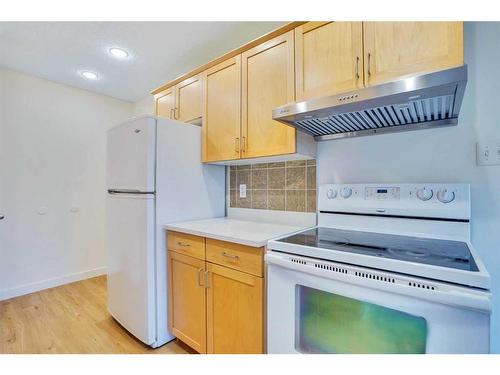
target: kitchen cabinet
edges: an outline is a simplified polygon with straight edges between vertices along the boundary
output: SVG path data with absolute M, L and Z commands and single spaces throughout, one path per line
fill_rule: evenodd
M 215 264 L 207 263 L 208 278 L 207 299 L 207 352 L 217 354 L 237 353 L 256 354 L 264 352 L 263 321 L 263 279 L 259 277 Z
M 174 119 L 182 122 L 201 123 L 202 113 L 202 85 L 201 76 L 195 76 L 185 80 L 172 87 L 166 89 L 155 95 L 155 104 L 157 116 L 170 119 Z
M 230 165 L 250 162 L 266 162 L 262 158 L 274 161 L 314 158 L 316 154 L 316 147 L 311 136 L 297 131 L 292 127 L 272 119 L 272 109 L 293 102 L 350 91 L 396 79 L 402 76 L 447 68 L 463 64 L 463 22 L 295 22 L 282 27 L 226 54 L 154 91 L 157 115 L 187 122 L 202 122 L 202 161 Z
M 192 257 L 178 253 L 174 251 L 169 251 L 168 259 L 169 283 L 168 287 L 169 291 L 169 326 L 172 333 L 191 347 L 200 353 L 206 353 L 206 295 L 204 282 L 205 274 L 205 261 Z
M 261 248 L 255 248 L 239 244 L 216 240 L 206 238 L 206 257 L 207 261 L 234 269 L 260 277 L 263 277 L 263 252 Z
M 202 87 L 201 76 L 198 75 L 187 79 L 177 84 L 175 89 L 176 93 L 176 98 L 175 119 L 182 122 L 192 122 L 201 120 L 202 114 Z
M 295 54 L 296 100 L 299 101 L 353 90 L 363 87 L 363 49 L 362 22 L 309 22 L 295 28 Z
M 184 255 L 187 255 L 205 261 L 205 240 L 203 237 L 195 236 L 190 234 L 175 232 L 170 232 L 167 238 L 168 244 L 168 249 L 175 251 Z
M 175 108 L 175 87 L 171 87 L 166 89 L 155 96 L 155 111 L 157 116 L 170 119 L 174 119 L 174 114 L 173 112 Z
M 202 153 L 204 162 L 239 159 L 240 153 L 241 111 L 241 56 L 238 55 L 223 62 L 205 71 L 203 82 L 203 120 L 202 131 L 203 149 Z
M 364 76 L 366 85 L 372 85 L 385 81 L 389 81 L 404 75 L 453 67 L 463 64 L 463 22 L 363 22 L 364 44 Z
M 174 335 L 200 353 L 227 353 L 240 354 L 263 353 L 265 337 L 264 332 L 264 248 L 258 248 L 181 233 L 168 230 L 168 283 L 169 328 Z
M 294 101 L 295 72 L 294 63 L 294 34 L 292 30 L 242 53 L 242 123 L 241 158 L 251 158 L 293 153 L 296 151 L 296 129 L 272 119 L 272 110 L 277 107 Z

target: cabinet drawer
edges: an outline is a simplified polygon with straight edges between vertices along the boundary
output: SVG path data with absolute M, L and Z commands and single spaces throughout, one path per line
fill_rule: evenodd
M 193 235 L 177 232 L 172 231 L 168 231 L 167 235 L 168 249 L 174 251 L 197 258 L 205 261 L 205 238 Z
M 263 276 L 263 262 L 264 248 L 258 248 L 227 242 L 206 238 L 206 260 L 210 262 L 252 274 L 261 277 Z

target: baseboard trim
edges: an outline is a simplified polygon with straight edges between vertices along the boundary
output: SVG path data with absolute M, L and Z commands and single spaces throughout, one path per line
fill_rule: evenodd
M 70 283 L 94 277 L 106 274 L 108 268 L 104 266 L 89 270 L 66 275 L 32 283 L 26 284 L 13 288 L 2 290 L 0 290 L 0 301 L 1 301 L 20 296 L 47 289 Z

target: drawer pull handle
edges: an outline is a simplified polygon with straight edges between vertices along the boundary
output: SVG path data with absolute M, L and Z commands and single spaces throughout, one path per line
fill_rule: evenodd
M 190 244 L 185 243 L 178 241 L 177 244 L 182 247 L 190 247 Z
M 229 258 L 233 260 L 238 260 L 240 256 L 231 254 L 224 252 L 223 251 L 222 255 L 227 258 Z

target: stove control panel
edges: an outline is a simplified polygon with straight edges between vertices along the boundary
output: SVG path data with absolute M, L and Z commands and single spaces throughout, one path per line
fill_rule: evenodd
M 393 183 L 391 184 L 333 184 L 321 185 L 319 189 L 318 206 L 319 211 L 341 212 L 348 213 L 362 213 L 407 216 L 470 219 L 470 189 L 469 184 L 441 183 L 401 184 Z
M 400 200 L 400 187 L 380 187 L 366 187 L 364 191 L 366 200 Z

